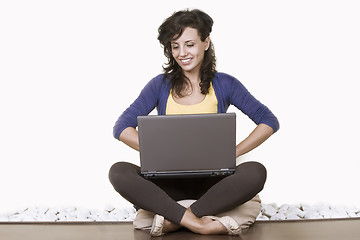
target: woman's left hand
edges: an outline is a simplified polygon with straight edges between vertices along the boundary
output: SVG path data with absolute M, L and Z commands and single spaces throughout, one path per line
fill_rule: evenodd
M 249 152 L 260 145 L 266 140 L 274 133 L 273 129 L 269 126 L 265 124 L 259 124 L 252 132 L 248 137 L 236 146 L 236 157 L 238 157 L 244 154 Z

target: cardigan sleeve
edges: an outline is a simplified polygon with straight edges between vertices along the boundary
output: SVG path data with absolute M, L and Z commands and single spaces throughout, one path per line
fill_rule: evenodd
M 113 129 L 113 134 L 114 138 L 118 139 L 123 130 L 128 127 L 132 127 L 136 128 L 138 124 L 137 123 L 137 116 L 143 116 L 147 115 L 157 106 L 158 102 L 158 98 L 160 94 L 160 88 L 163 77 L 162 75 L 158 75 L 158 76 L 149 81 L 147 85 L 143 88 L 140 94 L 137 98 L 120 116 L 117 120 Z
M 269 108 L 256 99 L 245 87 L 239 80 L 233 78 L 232 80 L 230 93 L 229 98 L 230 104 L 234 105 L 250 118 L 257 125 L 262 123 L 267 125 L 271 127 L 275 133 L 279 128 L 279 122 L 276 116 L 271 112 Z

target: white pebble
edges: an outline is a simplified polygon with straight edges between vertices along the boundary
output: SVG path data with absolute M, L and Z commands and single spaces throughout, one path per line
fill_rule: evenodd
M 37 217 L 35 216 L 23 215 L 21 215 L 18 217 L 20 221 L 29 222 L 38 221 Z
M 299 209 L 295 208 L 291 208 L 286 212 L 284 213 L 287 218 L 290 216 L 298 216 L 299 218 L 304 216 L 304 213 Z
M 8 220 L 10 222 L 18 222 L 22 221 L 22 218 L 19 217 L 19 215 L 13 215 L 15 216 L 10 216 Z
M 324 209 L 319 210 L 318 212 L 322 217 L 326 219 L 331 218 L 332 215 L 331 210 L 327 209 L 328 210 Z
M 91 215 L 86 219 L 89 221 L 96 221 L 97 217 L 96 217 L 92 215 Z
M 36 208 L 36 212 L 37 210 L 38 214 L 44 214 L 50 209 L 48 207 L 44 206 L 39 206 L 37 207 Z
M 304 218 L 307 219 L 322 219 L 323 217 L 317 212 L 313 210 L 312 210 L 305 212 Z
M 352 206 L 350 207 L 346 207 L 345 209 L 349 216 L 351 216 L 349 215 L 353 216 L 360 212 L 360 209 L 356 207 Z
M 90 209 L 90 214 L 93 218 L 94 217 L 98 216 L 103 212 L 97 209 Z
M 69 213 L 74 212 L 76 211 L 76 207 L 72 206 L 67 206 L 69 207 L 66 207 L 64 211 Z
M 298 215 L 294 214 L 288 214 L 287 216 L 286 214 L 286 219 L 289 220 L 296 220 L 301 219 Z
M 120 217 L 120 216 L 124 218 L 124 219 L 129 216 L 129 212 L 124 209 L 116 209 L 111 212 L 111 213 Z
M 19 215 L 26 215 L 33 216 L 38 214 L 38 210 L 37 212 L 36 208 L 29 208 L 27 209 L 22 213 Z
M 116 208 L 112 205 L 110 204 L 106 204 L 108 205 L 105 205 L 104 210 L 110 212 L 114 210 Z
M 261 212 L 268 217 L 270 217 L 276 214 L 277 213 L 277 209 L 274 208 L 274 206 L 265 204 L 264 205 L 263 203 Z
M 263 215 L 259 216 L 258 216 L 256 220 L 269 220 L 269 218 L 267 216 Z
M 124 220 L 129 216 L 128 212 L 125 211 L 120 209 L 116 209 L 114 210 L 109 214 L 111 214 L 118 220 Z
M 282 213 L 278 213 L 270 217 L 270 220 L 285 220 L 286 218 L 284 214 Z
M 314 204 L 313 209 L 316 209 L 318 211 L 328 211 L 330 209 L 330 205 L 326 204 L 320 204 L 320 203 L 315 205 Z
M 29 208 L 27 207 L 21 207 L 19 208 L 14 211 L 10 213 L 9 211 L 8 215 L 9 213 L 8 217 L 10 215 L 21 214 Z
M 336 211 L 332 211 L 331 216 L 331 218 L 347 218 L 349 217 L 346 211 L 344 210 L 334 210 Z
M 58 215 L 57 213 L 57 217 L 59 221 L 67 221 L 68 217 L 68 213 L 63 211 L 61 213 L 60 211 Z
M 312 210 L 312 209 L 309 205 L 303 204 L 302 204 L 300 208 L 301 209 L 305 212 L 306 210 L 306 212 Z
M 51 213 L 46 213 L 44 216 L 44 220 L 47 221 L 56 221 L 58 218 L 55 214 Z
M 110 217 L 108 212 L 104 211 L 99 214 L 101 215 L 98 215 L 98 220 L 105 221 L 110 221 L 111 218 Z
M 136 213 L 135 212 L 131 213 L 131 211 L 128 216 L 125 220 L 131 221 L 135 219 L 136 215 Z
M 348 216 L 348 217 L 352 218 L 357 217 L 357 214 L 354 212 L 347 212 Z
M 136 211 L 134 207 L 127 207 L 129 208 L 124 208 L 131 214 L 132 213 L 136 213 Z
M 90 211 L 84 208 L 77 208 L 75 212 L 74 212 L 77 219 L 86 220 L 89 216 L 90 218 Z
M 283 212 L 287 211 L 290 207 L 290 205 L 288 204 L 282 204 L 279 208 L 279 212 Z
M 56 215 L 60 212 L 59 211 L 58 209 L 49 209 L 46 213 L 47 214 L 51 214 Z
M 268 205 L 270 205 L 275 209 L 279 209 L 279 206 L 275 203 L 271 203 Z

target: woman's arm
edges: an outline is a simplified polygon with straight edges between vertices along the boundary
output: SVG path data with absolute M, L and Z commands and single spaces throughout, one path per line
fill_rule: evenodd
M 137 116 L 143 116 L 147 115 L 157 106 L 158 100 L 159 95 L 160 97 L 163 81 L 163 75 L 160 74 L 147 83 L 136 100 L 122 113 L 116 122 L 113 130 L 113 134 L 114 138 L 119 139 L 122 131 L 129 127 L 136 128 L 137 126 Z
M 252 150 L 260 145 L 274 133 L 273 129 L 267 125 L 265 124 L 259 124 L 252 132 L 248 137 L 236 146 L 236 157 L 238 157 Z
M 279 128 L 279 124 L 278 120 L 275 115 L 271 112 L 269 108 L 256 99 L 245 87 L 240 81 L 233 77 L 225 74 L 220 74 L 220 80 L 216 83 L 220 85 L 218 91 L 221 97 L 219 103 L 223 104 L 225 108 L 223 110 L 225 113 L 228 105 L 233 105 L 243 112 L 246 115 L 257 125 L 261 124 L 265 124 L 271 127 L 275 133 Z M 214 84 L 215 89 L 216 84 Z
M 128 128 L 124 129 L 120 135 L 119 140 L 121 141 L 130 147 L 138 151 L 139 151 L 139 145 L 138 132 L 135 128 L 131 127 L 126 127 Z

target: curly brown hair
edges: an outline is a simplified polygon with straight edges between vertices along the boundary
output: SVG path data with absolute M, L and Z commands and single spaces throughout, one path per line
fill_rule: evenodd
M 186 84 L 190 81 L 184 74 L 181 68 L 173 57 L 172 54 L 171 41 L 175 40 L 180 37 L 186 27 L 190 27 L 198 30 L 201 41 L 205 41 L 212 31 L 213 21 L 209 15 L 198 9 L 191 10 L 187 9 L 188 10 L 179 11 L 174 13 L 164 21 L 158 30 L 158 39 L 164 49 L 164 54 L 167 58 L 168 62 L 163 68 L 165 77 L 169 78 L 172 84 L 172 90 L 178 97 L 183 97 L 182 91 L 184 90 Z M 217 71 L 216 70 L 216 61 L 214 49 L 212 42 L 210 40 L 210 45 L 204 56 L 200 71 L 200 80 L 201 78 L 200 86 L 202 94 L 207 94 L 209 91 L 210 84 Z

